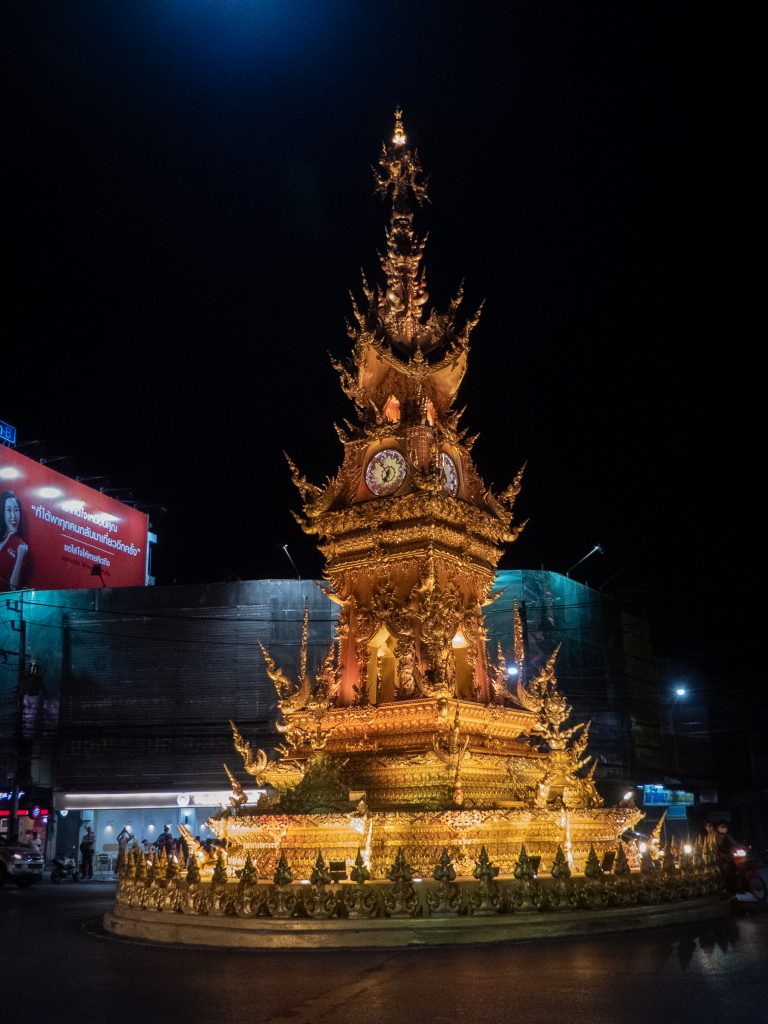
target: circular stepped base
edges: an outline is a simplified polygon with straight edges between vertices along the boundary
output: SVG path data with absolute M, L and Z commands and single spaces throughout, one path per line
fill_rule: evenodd
M 116 936 L 166 943 L 234 948 L 273 949 L 329 949 L 439 945 L 462 945 L 583 935 L 651 928 L 672 924 L 692 923 L 727 916 L 732 908 L 730 902 L 711 896 L 669 904 L 549 913 L 519 913 L 490 917 L 334 919 L 329 920 L 252 918 L 248 919 L 231 916 L 188 916 L 172 913 L 161 913 L 118 906 L 104 915 L 104 928 Z

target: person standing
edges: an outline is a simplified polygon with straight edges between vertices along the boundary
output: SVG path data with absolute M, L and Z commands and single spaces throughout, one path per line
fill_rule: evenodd
M 93 862 L 95 843 L 95 836 L 92 831 L 90 826 L 86 826 L 86 832 L 81 841 L 79 849 L 81 854 L 81 878 L 93 879 Z
M 120 832 L 117 837 L 117 843 L 120 851 L 124 853 L 134 838 L 134 836 L 126 826 Z
M 158 837 L 154 844 L 158 854 L 164 852 L 168 858 L 172 855 L 173 847 L 173 835 L 172 837 L 170 826 L 166 824 L 164 827 L 163 831 Z

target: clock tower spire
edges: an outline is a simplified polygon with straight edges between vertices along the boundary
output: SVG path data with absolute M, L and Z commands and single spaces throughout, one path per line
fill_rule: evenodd
M 347 330 L 353 343 L 351 359 L 336 364 L 343 390 L 356 406 L 357 422 L 339 430 L 345 455 L 339 472 L 323 489 L 310 485 L 290 463 L 304 506 L 301 527 L 318 537 L 334 599 L 340 604 L 337 703 L 371 705 L 418 698 L 458 698 L 484 704 L 494 699 L 486 657 L 482 608 L 487 599 L 504 543 L 515 540 L 525 525 L 512 526 L 514 503 L 520 489 L 522 470 L 503 493 L 496 495 L 481 481 L 471 458 L 472 439 L 458 425 L 461 414 L 452 407 L 467 365 L 470 334 L 480 314 L 460 320 L 461 290 L 443 313 L 429 307 L 423 258 L 426 240 L 414 231 L 414 207 L 428 198 L 417 153 L 409 147 L 400 111 L 396 112 L 392 142 L 384 144 L 375 174 L 378 193 L 392 202 L 380 285 L 363 281 L 364 303 L 353 301 L 354 321 Z

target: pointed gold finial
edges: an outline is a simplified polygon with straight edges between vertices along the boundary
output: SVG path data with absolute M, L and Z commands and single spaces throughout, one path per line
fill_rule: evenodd
M 407 141 L 402 120 L 402 110 L 398 109 L 395 112 L 395 127 L 392 141 L 394 145 L 398 146 L 406 144 Z
M 308 612 L 308 598 L 304 599 L 304 609 L 301 644 L 300 659 L 300 675 L 302 683 L 306 676 L 307 667 L 308 631 L 309 610 Z
M 519 671 L 525 659 L 524 638 L 522 621 L 516 597 L 513 602 L 513 619 L 514 641 L 514 657 Z

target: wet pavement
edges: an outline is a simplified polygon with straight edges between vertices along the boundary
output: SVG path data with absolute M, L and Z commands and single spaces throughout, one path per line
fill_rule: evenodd
M 0 890 L 0 963 L 7 993 L 10 985 L 25 1024 L 178 1022 L 244 1024 L 383 1024 L 518 1021 L 528 1024 L 702 1024 L 765 1024 L 768 1019 L 768 909 L 751 903 L 739 902 L 733 917 L 707 924 L 604 936 L 466 948 L 314 952 L 225 951 L 158 946 L 113 938 L 102 931 L 98 919 L 111 902 L 114 886 L 104 882 L 65 883 L 55 886 L 45 882 L 24 891 L 9 885 Z

